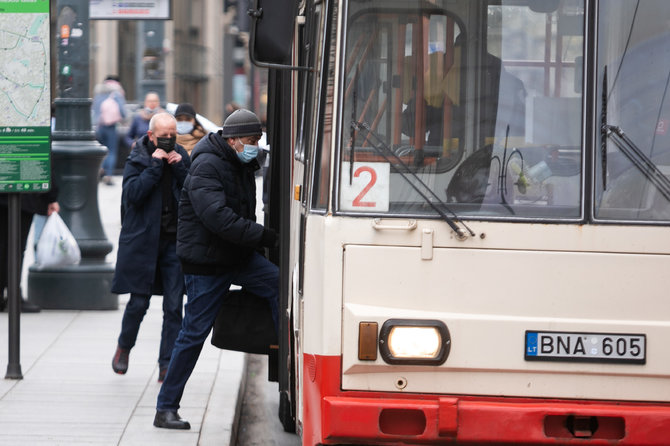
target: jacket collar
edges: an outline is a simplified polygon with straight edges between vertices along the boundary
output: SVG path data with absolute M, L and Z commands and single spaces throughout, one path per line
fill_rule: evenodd
M 135 145 L 133 149 L 130 154 L 129 159 L 133 161 L 142 163 L 147 165 L 151 164 L 151 156 L 155 149 L 156 149 L 154 145 L 147 134 L 146 134 L 137 140 Z

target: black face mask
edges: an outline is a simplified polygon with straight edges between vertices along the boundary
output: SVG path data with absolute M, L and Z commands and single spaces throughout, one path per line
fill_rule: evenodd
M 164 150 L 164 151 L 169 153 L 169 152 L 173 151 L 176 143 L 176 137 L 157 137 L 157 142 L 156 146 L 159 148 Z

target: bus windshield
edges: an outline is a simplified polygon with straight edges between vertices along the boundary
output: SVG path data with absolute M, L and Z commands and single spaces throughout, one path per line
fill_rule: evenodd
M 423 2 L 376 0 L 351 0 L 347 9 L 346 45 L 343 58 L 342 135 L 338 209 L 342 211 L 404 215 L 436 215 L 435 207 L 426 202 L 437 203 L 462 218 L 583 219 L 582 191 L 584 158 L 582 147 L 584 0 L 434 0 Z
M 596 173 L 594 215 L 596 219 L 634 221 L 670 221 L 670 181 L 666 178 L 670 173 L 670 96 L 667 91 L 670 80 L 670 59 L 668 51 L 670 12 L 670 3 L 663 0 L 645 0 L 634 2 L 623 0 L 608 0 L 600 3 L 598 46 L 598 107 L 601 119 L 600 145 L 595 159 Z

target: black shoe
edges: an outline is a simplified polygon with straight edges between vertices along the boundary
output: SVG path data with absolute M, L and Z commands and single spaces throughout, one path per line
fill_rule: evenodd
M 161 368 L 159 369 L 158 382 L 160 383 L 164 382 L 166 374 L 167 374 L 167 367 L 163 368 Z
M 21 301 L 21 312 L 24 313 L 37 313 L 41 311 L 41 308 L 37 305 L 31 302 L 26 299 L 22 298 Z
M 23 298 L 22 297 L 21 301 L 21 313 L 37 313 L 41 311 L 41 308 L 37 305 Z M 8 302 L 7 298 L 2 298 L 0 301 L 0 312 L 8 311 Z
M 190 423 L 180 418 L 179 414 L 175 411 L 167 411 L 163 412 L 157 411 L 154 420 L 153 424 L 155 427 L 171 429 L 179 429 L 186 430 L 190 429 Z
M 128 364 L 129 350 L 121 348 L 122 347 L 117 346 L 116 352 L 115 352 L 112 363 L 112 367 L 115 373 L 120 374 L 125 374 L 128 368 Z

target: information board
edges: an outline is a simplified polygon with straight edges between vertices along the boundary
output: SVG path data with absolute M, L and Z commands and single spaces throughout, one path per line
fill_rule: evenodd
M 51 181 L 50 168 L 51 113 L 50 74 L 49 0 L 0 1 L 0 78 L 0 192 L 28 192 L 49 190 Z
M 127 0 L 123 1 L 111 0 L 90 0 L 90 20 L 120 20 L 124 19 L 137 20 L 167 20 L 171 19 L 171 0 Z

